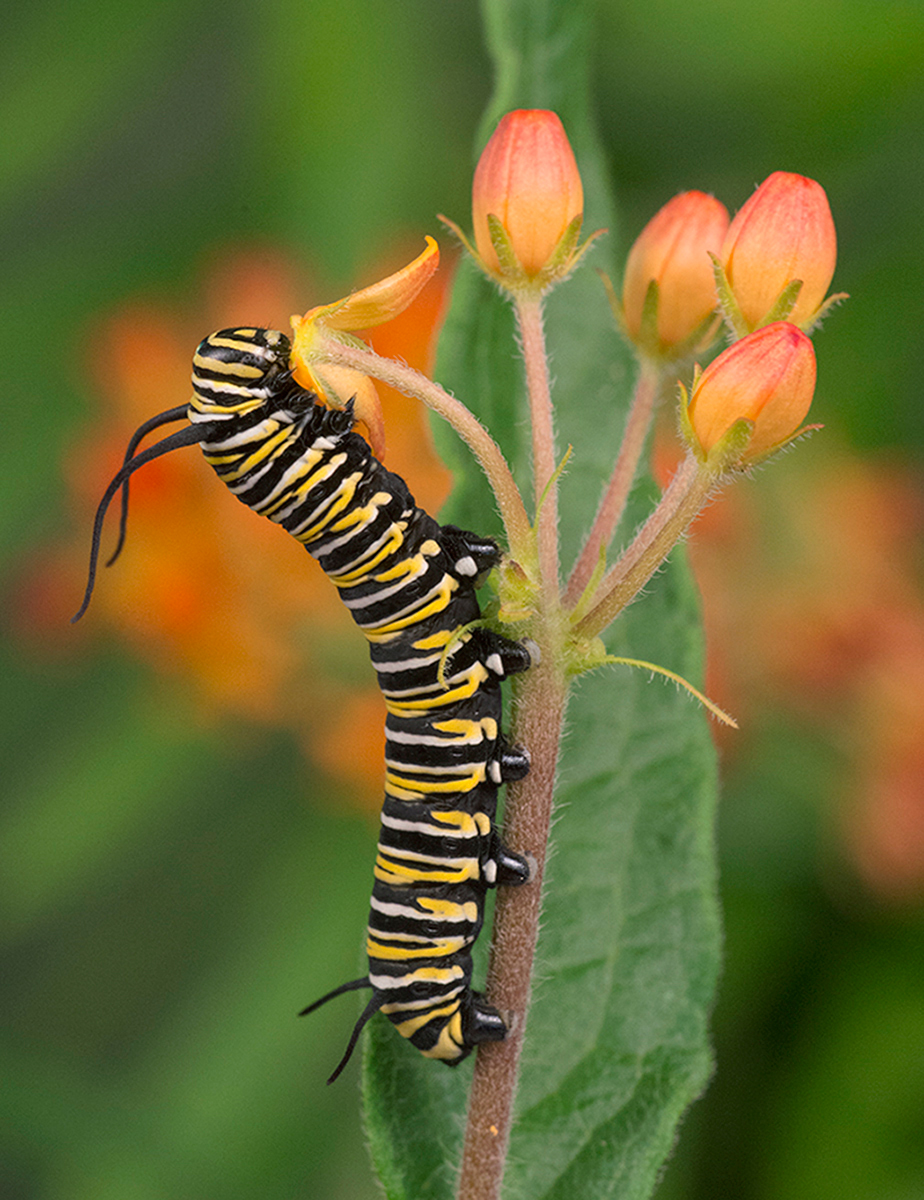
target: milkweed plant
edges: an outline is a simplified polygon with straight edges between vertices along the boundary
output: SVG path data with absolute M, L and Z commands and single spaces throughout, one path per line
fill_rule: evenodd
M 408 366 L 378 356 L 354 335 L 406 308 L 438 265 L 434 240 L 414 262 L 388 279 L 293 320 L 295 379 L 339 408 L 352 398 L 378 455 L 385 438 L 373 377 L 417 398 L 450 424 L 469 448 L 490 483 L 503 524 L 507 553 L 495 574 L 496 599 L 489 618 L 497 632 L 536 643 L 538 664 L 514 683 L 511 738 L 530 752 L 531 772 L 508 789 L 503 840 L 536 863 L 531 885 L 498 894 L 486 993 L 511 1028 L 505 1041 L 479 1048 L 473 1076 L 457 1195 L 463 1200 L 491 1200 L 501 1193 L 528 1010 L 558 761 L 570 691 L 577 677 L 618 662 L 660 672 L 689 688 L 720 720 L 732 721 L 669 667 L 608 654 L 600 636 L 642 591 L 714 496 L 818 426 L 805 424 L 817 382 L 813 333 L 839 296 L 827 296 L 837 258 L 835 230 L 825 191 L 810 178 L 778 170 L 762 183 L 732 220 L 720 200 L 697 190 L 675 196 L 649 221 L 628 253 L 621 290 L 603 275 L 599 303 L 611 305 L 615 326 L 632 347 L 638 369 L 623 435 L 584 546 L 559 545 L 559 494 L 583 447 L 558 445 L 544 318 L 546 298 L 586 264 L 602 229 L 581 240 L 584 204 L 580 170 L 559 117 L 552 111 L 519 109 L 503 116 L 479 159 L 473 181 L 472 237 L 444 217 L 444 222 L 513 308 L 531 419 L 532 495 L 523 497 L 501 447 L 462 401 Z M 625 546 L 612 552 L 657 411 L 669 405 L 681 442 L 681 459 L 660 499 Z

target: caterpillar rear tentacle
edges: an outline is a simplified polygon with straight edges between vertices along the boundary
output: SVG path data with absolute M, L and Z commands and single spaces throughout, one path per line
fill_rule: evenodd
M 500 730 L 502 680 L 533 665 L 532 648 L 484 628 L 475 588 L 502 557 L 495 541 L 438 522 L 417 506 L 404 480 L 384 467 L 353 428 L 353 409 L 330 410 L 292 380 L 289 340 L 280 331 L 242 327 L 219 331 L 202 341 L 193 359 L 193 397 L 187 409 L 172 409 L 146 422 L 132 437 L 123 466 L 106 489 L 95 519 L 87 592 L 75 620 L 86 610 L 94 585 L 103 521 L 111 500 L 122 489 L 123 513 L 115 558 L 121 549 L 130 474 L 159 455 L 196 442 L 219 477 L 244 504 L 288 530 L 318 560 L 369 643 L 370 655 L 386 704 L 386 781 L 367 935 L 368 975 L 337 987 L 302 1011 L 306 1014 L 345 992 L 370 987 L 372 992 L 329 1083 L 342 1072 L 367 1021 L 379 1010 L 426 1056 L 457 1066 L 479 1043 L 502 1040 L 508 1031 L 503 1017 L 472 988 L 471 948 L 481 929 L 488 888 L 526 884 L 532 869 L 527 859 L 504 845 L 495 826 L 498 787 L 529 772 L 529 754 L 507 742 Z M 185 414 L 190 424 L 145 450 L 135 453 L 145 434 Z

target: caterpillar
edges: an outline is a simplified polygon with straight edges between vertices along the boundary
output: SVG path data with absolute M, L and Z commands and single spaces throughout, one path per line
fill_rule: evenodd
M 351 989 L 372 989 L 329 1084 L 340 1076 L 367 1021 L 380 1010 L 423 1055 L 457 1066 L 480 1043 L 503 1040 L 508 1030 L 502 1015 L 472 988 L 472 945 L 481 930 L 487 889 L 529 881 L 530 863 L 502 843 L 494 823 L 500 784 L 525 777 L 530 766 L 527 751 L 509 744 L 500 732 L 502 680 L 532 665 L 531 648 L 483 628 L 475 587 L 501 557 L 496 542 L 438 522 L 417 506 L 405 482 L 376 459 L 366 441 L 355 430 L 352 402 L 342 411 L 329 409 L 292 378 L 289 339 L 279 331 L 244 326 L 218 331 L 203 340 L 194 355 L 191 402 L 152 417 L 136 431 L 95 515 L 87 589 L 75 621 L 85 613 L 93 591 L 105 514 L 116 493 L 122 491 L 122 518 L 113 563 L 124 543 L 130 477 L 141 465 L 181 447 L 197 443 L 219 478 L 241 502 L 285 528 L 319 562 L 365 637 L 386 707 L 386 778 L 367 934 L 368 973 L 335 989 L 304 1009 L 302 1016 Z M 141 440 L 155 429 L 185 418 L 186 426 L 139 452 Z

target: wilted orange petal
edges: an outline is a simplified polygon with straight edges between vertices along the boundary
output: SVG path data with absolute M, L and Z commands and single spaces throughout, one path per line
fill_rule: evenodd
M 427 248 L 409 264 L 397 272 L 332 304 L 310 310 L 303 319 L 319 320 L 328 328 L 347 332 L 371 328 L 392 319 L 409 306 L 439 266 L 439 246 L 430 235 L 426 236 Z

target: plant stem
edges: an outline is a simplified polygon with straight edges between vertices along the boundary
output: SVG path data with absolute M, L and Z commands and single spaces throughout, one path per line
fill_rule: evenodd
M 470 1095 L 458 1200 L 498 1200 L 504 1174 L 539 925 L 542 886 L 551 820 L 556 768 L 568 687 L 563 665 L 563 627 L 559 581 L 556 458 L 550 389 L 540 296 L 520 294 L 514 300 L 521 340 L 531 414 L 533 445 L 533 474 L 540 586 L 532 632 L 540 651 L 540 662 L 523 677 L 515 691 L 512 737 L 516 743 L 530 747 L 530 772 L 524 780 L 508 789 L 504 841 L 536 862 L 534 872 L 526 887 L 499 889 L 486 991 L 492 1002 L 508 1019 L 508 1035 L 504 1042 L 479 1048 Z
M 530 408 L 532 433 L 534 501 L 541 589 L 547 613 L 559 605 L 558 506 L 556 485 L 552 482 L 557 466 L 550 385 L 544 333 L 541 295 L 519 292 L 513 300 L 520 333 Z
M 575 631 L 580 637 L 594 637 L 602 631 L 642 589 L 666 558 L 674 544 L 682 537 L 720 481 L 721 473 L 704 469 L 689 453 L 679 467 L 659 504 L 632 543 L 604 578 L 596 594 L 594 606 L 576 626 Z
M 516 742 L 530 747 L 530 774 L 508 790 L 504 840 L 520 852 L 535 858 L 536 872 L 525 887 L 498 889 L 487 994 L 503 1015 L 511 1014 L 509 1034 L 503 1042 L 479 1048 L 470 1095 L 458 1200 L 498 1200 L 503 1179 L 529 999 L 532 968 L 538 934 L 542 884 L 552 810 L 556 766 L 567 696 L 567 684 L 561 669 L 561 649 L 554 631 L 537 631 L 543 661 L 523 677 L 516 697 L 512 734 Z
M 604 550 L 609 546 L 624 511 L 651 422 L 661 380 L 660 372 L 643 358 L 640 374 L 626 424 L 623 442 L 589 535 L 570 577 L 565 594 L 565 606 L 571 608 L 577 603 L 589 582 Z
M 514 558 L 528 561 L 531 555 L 532 537 L 530 522 L 514 479 L 499 447 L 484 427 L 463 404 L 420 372 L 396 361 L 379 356 L 372 351 L 330 340 L 314 357 L 319 361 L 349 367 L 381 380 L 404 394 L 415 397 L 445 419 L 469 446 L 490 482 L 504 523 L 508 545 Z

